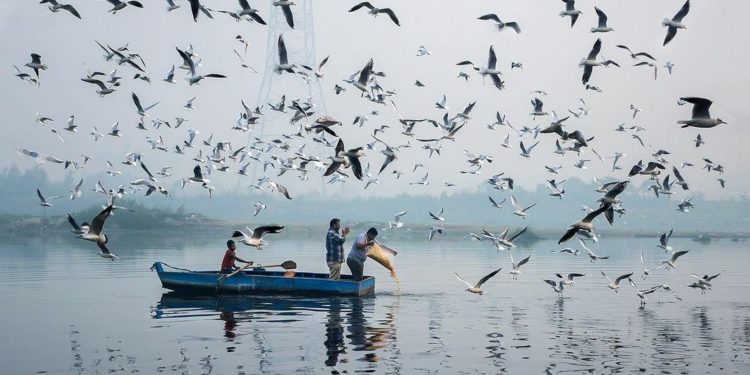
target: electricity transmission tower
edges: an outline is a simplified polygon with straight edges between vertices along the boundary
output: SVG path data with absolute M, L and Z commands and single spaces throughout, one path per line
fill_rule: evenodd
M 298 0 L 292 8 L 294 23 L 294 30 L 288 25 L 281 8 L 273 5 L 273 0 L 269 0 L 268 35 L 266 52 L 266 62 L 257 102 L 258 107 L 264 106 L 264 114 L 254 132 L 248 134 L 247 146 L 249 146 L 253 138 L 278 135 L 289 129 L 293 109 L 285 113 L 269 110 L 267 104 L 279 102 L 282 95 L 286 95 L 287 106 L 289 107 L 292 99 L 299 98 L 301 103 L 307 101 L 313 104 L 313 109 L 316 114 L 326 114 L 326 109 L 322 90 L 319 80 L 309 71 L 309 80 L 297 74 L 279 74 L 275 72 L 275 68 L 279 61 L 278 50 L 277 46 L 279 35 L 283 34 L 287 52 L 288 61 L 298 66 L 303 65 L 316 68 L 317 64 L 315 49 L 315 38 L 313 18 L 313 0 Z M 252 181 L 257 181 L 259 164 L 255 163 L 252 174 Z
M 300 0 L 292 8 L 294 16 L 294 29 L 290 28 L 285 19 L 281 8 L 273 5 L 271 0 L 268 26 L 267 55 L 263 78 L 260 88 L 257 105 L 268 107 L 268 103 L 275 103 L 279 101 L 282 95 L 286 95 L 287 105 L 295 98 L 299 98 L 301 102 L 308 100 L 314 105 L 313 109 L 316 114 L 326 114 L 326 109 L 322 89 L 319 81 L 310 71 L 308 80 L 297 74 L 279 74 L 274 71 L 279 59 L 277 46 L 278 38 L 282 33 L 287 48 L 288 62 L 299 65 L 304 65 L 315 68 L 317 64 L 315 49 L 315 36 L 314 32 L 312 0 Z M 275 111 L 265 110 L 255 136 L 261 137 L 266 135 L 267 130 L 270 134 L 277 134 L 281 132 L 281 127 L 288 127 L 292 113 L 284 113 Z

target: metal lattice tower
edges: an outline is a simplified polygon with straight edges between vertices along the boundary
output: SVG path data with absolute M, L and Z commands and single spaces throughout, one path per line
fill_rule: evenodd
M 273 0 L 269 1 L 270 13 L 268 25 L 267 55 L 263 79 L 260 88 L 257 105 L 265 106 L 264 115 L 254 133 L 249 134 L 248 145 L 254 137 L 261 138 L 265 135 L 277 135 L 289 129 L 289 119 L 292 115 L 292 110 L 287 113 L 268 110 L 268 103 L 275 103 L 279 101 L 282 95 L 286 95 L 287 107 L 293 98 L 298 98 L 303 101 L 307 99 L 313 104 L 316 116 L 327 113 L 320 81 L 311 74 L 311 79 L 305 79 L 299 75 L 287 73 L 279 74 L 275 72 L 275 68 L 278 63 L 277 43 L 279 35 L 283 34 L 289 62 L 299 65 L 304 65 L 315 68 L 318 64 L 315 51 L 315 37 L 313 19 L 313 0 L 298 0 L 296 5 L 292 7 L 295 28 L 291 29 L 286 22 L 281 8 L 273 5 Z M 253 179 L 257 178 L 254 170 Z

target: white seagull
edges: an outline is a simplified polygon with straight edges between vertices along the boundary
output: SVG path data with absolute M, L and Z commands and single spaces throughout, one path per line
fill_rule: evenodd
M 610 283 L 607 287 L 617 292 L 619 288 L 619 284 L 622 280 L 630 278 L 633 274 L 632 272 L 621 276 L 617 277 L 614 282 L 602 271 L 600 271 L 602 274 Z
M 268 233 L 280 233 L 284 226 L 271 225 L 269 226 L 264 226 L 258 227 L 252 230 L 249 228 L 245 228 L 252 234 L 248 236 L 244 233 L 238 230 L 234 231 L 232 238 L 240 238 L 239 242 L 252 247 L 255 247 L 259 250 L 264 250 L 261 248 L 269 243 L 262 238 Z
M 457 274 L 459 273 L 454 273 L 457 279 L 467 285 L 466 291 L 477 294 L 482 295 L 483 291 L 481 290 L 481 286 L 487 281 L 498 273 L 502 268 L 496 270 L 485 276 L 481 279 L 475 284 L 473 285 L 462 278 Z
M 672 19 L 665 18 L 662 22 L 662 25 L 668 28 L 666 36 L 664 40 L 663 45 L 668 44 L 675 36 L 677 32 L 677 29 L 686 29 L 686 25 L 682 24 L 682 19 L 688 14 L 690 7 L 690 0 L 687 0 L 685 3 Z

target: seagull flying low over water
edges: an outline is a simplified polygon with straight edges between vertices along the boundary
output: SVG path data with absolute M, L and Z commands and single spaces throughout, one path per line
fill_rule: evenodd
M 511 260 L 512 265 L 512 269 L 509 273 L 513 275 L 512 278 L 513 280 L 517 280 L 518 274 L 521 274 L 520 267 L 528 262 L 530 258 L 530 255 L 523 259 L 517 263 L 515 263 L 513 257 L 512 252 L 509 252 Z
M 110 252 L 106 245 L 108 242 L 108 237 L 102 231 L 106 219 L 110 216 L 113 209 L 112 204 L 98 214 L 92 221 L 88 229 L 84 232 L 78 235 L 78 238 L 95 242 L 100 249 L 99 256 L 110 259 L 113 261 L 119 258 L 117 256 Z M 86 226 L 82 226 L 81 228 L 83 231 Z
M 711 128 L 721 124 L 727 124 L 719 118 L 711 118 L 709 110 L 713 102 L 708 99 L 697 97 L 682 97 L 680 100 L 693 104 L 692 117 L 690 120 L 681 120 L 676 123 L 682 124 L 682 128 L 690 127 L 705 128 Z
M 37 194 L 40 200 L 40 206 L 45 207 L 51 207 L 52 205 L 51 200 L 56 199 L 61 197 L 59 196 L 53 196 L 46 198 L 43 196 L 39 189 L 36 189 Z
M 574 278 L 577 277 L 581 277 L 585 276 L 584 274 L 576 273 L 570 273 L 564 277 L 563 276 L 562 274 L 558 273 L 554 274 L 559 278 L 561 283 L 564 285 L 573 286 L 574 284 Z
M 667 270 L 676 268 L 675 267 L 675 263 L 679 257 L 689 252 L 689 250 L 683 250 L 679 251 L 674 251 L 670 256 L 670 257 L 662 261 L 662 264 L 658 267 L 656 268 L 660 268 L 664 267 Z
M 400 221 L 401 217 L 406 214 L 407 214 L 407 211 L 400 211 L 402 212 L 397 212 L 394 216 L 394 220 L 388 222 L 388 229 L 399 228 L 403 227 L 404 223 Z
M 589 257 L 592 263 L 596 262 L 598 260 L 605 260 L 609 258 L 609 256 L 601 256 L 596 254 L 589 248 L 585 245 L 584 241 L 579 238 L 579 242 L 580 246 L 584 248 L 586 250 Z
M 602 271 L 600 271 L 602 274 L 610 283 L 607 287 L 617 292 L 619 288 L 619 284 L 622 280 L 630 278 L 633 274 L 632 272 L 624 275 L 622 275 L 616 278 L 614 282 Z
M 242 232 L 238 230 L 234 231 L 232 238 L 240 238 L 239 242 L 252 247 L 255 247 L 259 250 L 264 250 L 261 248 L 269 243 L 263 240 L 264 236 L 269 233 L 279 233 L 285 226 L 270 225 L 268 226 L 264 226 L 258 227 L 252 230 L 249 228 L 246 229 L 252 234 L 249 236 Z
M 350 9 L 349 12 L 353 12 L 358 10 L 364 7 L 368 9 L 368 13 L 376 17 L 379 13 L 383 13 L 388 15 L 393 22 L 398 26 L 400 26 L 399 20 L 393 10 L 389 8 L 378 8 L 374 7 L 371 3 L 367 2 L 361 2 Z
M 457 274 L 459 273 L 454 273 L 457 279 L 467 285 L 466 291 L 477 294 L 482 295 L 483 291 L 481 290 L 481 286 L 487 281 L 498 273 L 502 268 L 496 270 L 485 276 L 481 279 L 475 284 L 473 285 L 462 278 Z
M 686 29 L 686 26 L 682 23 L 682 19 L 688 14 L 690 7 L 690 0 L 687 0 L 685 3 L 675 15 L 672 19 L 665 18 L 662 22 L 662 25 L 667 27 L 667 33 L 665 38 L 663 44 L 664 45 L 668 44 L 676 35 L 678 29 Z
M 519 205 L 514 195 L 511 195 L 511 202 L 515 210 L 513 214 L 521 217 L 525 219 L 526 216 L 528 215 L 527 210 L 531 209 L 533 207 L 537 204 L 536 202 L 527 207 L 523 208 Z

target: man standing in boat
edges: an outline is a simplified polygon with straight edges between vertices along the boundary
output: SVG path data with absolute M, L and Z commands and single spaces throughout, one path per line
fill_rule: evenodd
M 367 253 L 369 247 L 375 244 L 375 239 L 378 234 L 377 228 L 371 227 L 367 232 L 359 235 L 353 244 L 347 258 L 347 263 L 352 273 L 352 279 L 355 281 L 361 281 L 363 277 L 364 262 L 367 260 Z
M 236 248 L 235 242 L 232 240 L 227 240 L 227 246 L 228 248 L 225 253 L 221 265 L 221 273 L 227 274 L 231 273 L 238 268 L 235 263 L 236 261 L 252 265 L 254 263 L 251 261 L 246 261 L 236 256 L 235 252 Z
M 345 227 L 339 235 L 340 225 L 340 220 L 337 218 L 333 218 L 330 222 L 326 238 L 326 260 L 329 270 L 329 278 L 335 280 L 340 280 L 341 266 L 344 260 L 344 252 L 343 245 L 349 232 L 349 228 Z

